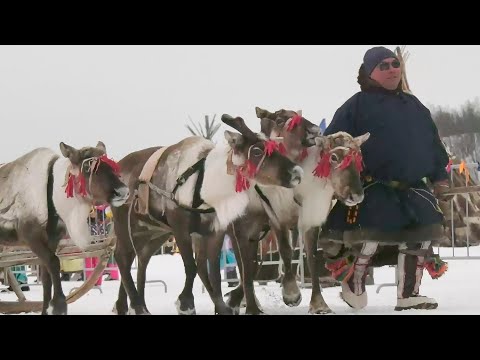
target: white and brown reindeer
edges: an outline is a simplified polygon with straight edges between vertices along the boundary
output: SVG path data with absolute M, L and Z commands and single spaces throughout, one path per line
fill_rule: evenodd
M 264 138 L 252 132 L 245 124 L 242 118 L 223 115 L 222 121 L 240 132 L 225 131 L 226 144 L 218 144 L 199 136 L 189 137 L 171 146 L 146 149 L 132 153 L 119 161 L 122 175 L 133 195 L 138 187 L 138 180 L 144 166 L 154 153 L 164 148 L 150 180 L 148 215 L 132 211 L 133 197 L 129 203 L 113 211 L 117 241 L 115 256 L 121 274 L 122 282 L 114 309 L 119 315 L 128 313 L 127 293 L 130 300 L 130 314 L 148 314 L 144 296 L 145 274 L 148 262 L 155 251 L 173 234 L 184 262 L 186 278 L 184 288 L 177 301 L 177 311 L 181 314 L 196 314 L 192 287 L 197 271 L 215 306 L 215 314 L 232 314 L 232 309 L 225 304 L 221 293 L 210 285 L 209 274 L 219 274 L 219 262 L 212 261 L 208 272 L 206 260 L 198 261 L 212 254 L 212 248 L 204 245 L 217 243 L 216 239 L 223 234 L 230 223 L 245 213 L 250 198 L 244 190 L 257 184 L 274 185 L 289 188 L 295 187 L 302 181 L 303 169 L 277 151 L 270 151 Z M 137 290 L 130 272 L 135 254 L 139 259 Z M 192 237 L 200 238 L 197 257 L 198 267 L 193 256 Z M 215 209 L 214 213 L 208 213 L 208 209 Z
M 284 245 L 280 247 L 285 265 L 285 275 L 282 282 L 283 301 L 290 306 L 297 306 L 301 300 L 301 296 L 291 264 L 292 254 L 289 244 L 289 229 L 296 226 L 298 218 L 299 205 L 295 202 L 293 189 L 258 184 L 246 191 L 250 199 L 245 214 L 230 224 L 226 233 L 232 238 L 242 276 L 242 284 L 230 293 L 227 304 L 238 313 L 240 304 L 245 292 L 246 304 L 246 314 L 258 314 L 263 313 L 255 297 L 253 283 L 255 273 L 259 234 L 265 227 L 271 225 L 272 230 L 277 234 L 279 240 Z M 295 142 L 302 144 L 302 149 L 310 147 L 315 145 L 315 138 L 320 135 L 320 128 L 305 120 L 295 130 L 285 143 L 290 142 L 295 138 Z M 278 144 L 274 139 L 279 134 L 272 134 L 272 139 L 268 140 L 268 145 L 272 150 L 276 149 L 289 157 L 292 161 L 297 162 L 304 152 L 297 153 L 297 147 L 289 146 L 288 153 L 283 143 Z M 262 133 L 267 139 L 276 125 L 274 121 L 265 117 L 261 120 L 262 124 Z M 211 286 L 220 287 L 220 281 L 218 281 Z M 216 248 L 219 253 L 221 247 L 221 241 Z M 218 240 L 223 241 L 223 237 Z
M 259 231 L 269 220 L 272 229 L 275 233 L 279 243 L 279 251 L 285 266 L 285 274 L 282 280 L 283 301 L 290 306 L 297 306 L 302 299 L 291 264 L 293 253 L 289 243 L 289 230 L 297 224 L 304 240 L 309 269 L 312 275 L 312 296 L 309 309 L 310 313 L 319 314 L 332 312 L 322 297 L 315 264 L 316 248 L 314 229 L 322 225 L 325 221 L 331 208 L 332 200 L 336 198 L 348 205 L 355 205 L 363 200 L 363 190 L 360 178 L 361 156 L 360 145 L 369 138 L 369 133 L 354 139 L 344 132 L 325 137 L 320 136 L 320 129 L 297 113 L 289 110 L 280 110 L 274 113 L 256 107 L 257 116 L 261 119 L 263 133 L 273 139 L 281 139 L 277 146 L 284 154 L 304 168 L 304 179 L 301 184 L 293 189 L 286 189 L 258 186 L 271 206 L 265 206 L 265 200 L 259 200 L 258 194 L 250 192 L 252 199 L 249 206 L 251 210 L 248 215 L 237 220 L 229 227 L 229 235 L 238 242 L 240 249 L 236 249 L 241 258 L 239 265 L 242 269 L 242 284 L 230 293 L 227 303 L 230 307 L 238 309 L 245 292 L 248 315 L 262 313 L 255 301 L 253 289 L 253 277 L 256 271 L 256 261 Z M 265 210 L 262 216 L 262 206 Z
M 60 264 L 56 251 L 59 241 L 68 233 L 75 244 L 84 249 L 92 241 L 87 221 L 92 205 L 108 203 L 114 207 L 123 205 L 129 197 L 128 187 L 119 179 L 119 169 L 117 164 L 107 157 L 105 145 L 100 141 L 96 147 L 85 147 L 78 150 L 62 142 L 59 147 L 64 157 L 47 148 L 38 148 L 9 163 L 4 164 L 0 169 L 0 244 L 9 246 L 28 245 L 41 261 L 41 271 L 43 290 L 43 305 L 42 314 L 67 314 L 67 305 L 60 278 Z M 54 291 L 52 299 L 52 283 Z

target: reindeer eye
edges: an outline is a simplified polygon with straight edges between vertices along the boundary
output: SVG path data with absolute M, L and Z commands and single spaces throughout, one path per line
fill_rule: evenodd
M 338 160 L 338 156 L 334 153 L 332 153 L 330 158 L 331 162 L 333 162 L 337 163 L 339 159 Z
M 251 154 L 256 157 L 264 156 L 263 155 L 264 151 L 261 148 L 257 147 L 253 147 L 255 148 L 252 148 Z

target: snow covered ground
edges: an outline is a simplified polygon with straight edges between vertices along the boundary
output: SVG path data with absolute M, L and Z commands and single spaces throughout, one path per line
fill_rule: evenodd
M 379 269 L 375 269 L 375 285 L 368 286 L 369 306 L 361 311 L 354 311 L 339 299 L 339 287 L 324 289 L 323 295 L 326 301 L 337 315 L 366 315 L 373 314 L 377 315 L 448 314 L 480 314 L 480 283 L 477 278 L 480 268 L 480 260 L 449 260 L 449 271 L 440 280 L 432 280 L 426 271 L 422 282 L 421 293 L 436 298 L 439 304 L 438 309 L 427 311 L 412 310 L 400 312 L 393 311 L 396 301 L 396 287 L 383 287 L 377 295 L 376 291 L 379 284 L 395 282 L 394 268 L 386 267 Z M 147 280 L 164 280 L 167 285 L 167 293 L 162 283 L 156 282 L 147 284 L 146 292 L 147 306 L 152 314 L 176 314 L 174 302 L 183 288 L 184 278 L 183 264 L 179 254 L 154 256 L 149 266 L 147 276 Z M 109 315 L 117 296 L 119 281 L 104 281 L 102 285 L 103 294 L 94 289 L 74 303 L 69 305 L 69 315 L 95 314 L 102 315 Z M 307 315 L 311 289 L 302 289 L 303 300 L 297 308 L 290 308 L 283 304 L 281 293 L 281 289 L 278 284 L 272 282 L 265 286 L 256 285 L 256 294 L 264 309 L 266 314 L 285 315 Z M 202 294 L 202 285 L 200 280 L 197 276 L 194 286 L 194 292 L 196 308 L 199 315 L 213 315 L 213 306 L 206 292 Z M 41 286 L 32 286 L 30 291 L 25 293 L 28 300 L 41 300 L 42 296 Z M 78 286 L 80 282 L 62 282 L 64 291 L 67 295 L 71 288 Z M 16 300 L 14 293 L 0 293 L 0 300 Z M 470 249 L 470 256 L 480 256 L 480 247 Z M 452 256 L 452 249 L 441 249 L 441 256 Z M 455 256 L 467 255 L 465 249 L 455 249 Z M 224 294 L 230 290 L 225 282 L 223 290 Z

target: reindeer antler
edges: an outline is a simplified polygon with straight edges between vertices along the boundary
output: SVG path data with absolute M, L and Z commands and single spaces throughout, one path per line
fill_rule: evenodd
M 248 138 L 255 139 L 259 138 L 258 137 L 253 131 L 248 128 L 243 119 L 244 118 L 238 117 L 234 118 L 231 116 L 227 114 L 223 114 L 221 118 L 221 121 L 225 123 L 227 125 L 235 129 Z
M 405 45 L 401 48 L 397 46 L 395 51 L 398 58 L 401 64 L 402 76 L 402 90 L 407 93 L 412 94 L 413 94 L 411 90 L 410 89 L 406 74 L 406 68 L 405 64 L 410 54 L 408 54 L 410 53 L 405 51 Z

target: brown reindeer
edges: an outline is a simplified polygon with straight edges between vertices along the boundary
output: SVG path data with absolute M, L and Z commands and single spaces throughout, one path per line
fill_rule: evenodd
M 46 148 L 38 148 L 0 168 L 0 244 L 9 246 L 28 245 L 41 261 L 41 272 L 43 288 L 43 305 L 42 314 L 67 314 L 67 305 L 60 281 L 60 262 L 55 253 L 60 240 L 68 233 L 75 244 L 82 248 L 90 244 L 91 238 L 87 222 L 91 206 L 108 203 L 114 207 L 123 205 L 129 196 L 128 188 L 118 177 L 118 164 L 107 158 L 105 146 L 101 141 L 94 147 L 85 147 L 78 150 L 62 142 L 59 147 L 64 158 L 59 157 L 54 151 Z M 54 291 L 52 299 L 52 283 Z
M 243 283 L 229 294 L 228 305 L 237 310 L 244 295 L 244 286 L 248 313 L 260 313 L 261 311 L 255 301 L 253 290 L 253 275 L 256 271 L 257 242 L 259 230 L 265 226 L 265 222 L 269 219 L 279 243 L 279 251 L 285 266 L 285 273 L 282 283 L 283 301 L 290 306 L 297 306 L 301 300 L 301 294 L 295 279 L 291 264 L 293 253 L 289 243 L 289 231 L 299 223 L 305 243 L 309 268 L 312 274 L 312 297 L 309 312 L 318 314 L 332 312 L 321 295 L 319 281 L 315 266 L 316 244 L 314 229 L 324 223 L 334 197 L 348 204 L 354 204 L 363 200 L 363 191 L 358 172 L 353 162 L 343 168 L 340 165 L 349 154 L 351 149 L 359 152 L 359 146 L 368 138 L 368 134 L 355 139 L 343 133 L 327 137 L 315 136 L 316 146 L 311 147 L 311 139 L 317 127 L 295 112 L 283 109 L 274 113 L 256 107 L 257 116 L 262 119 L 262 132 L 273 138 L 279 138 L 288 157 L 304 167 L 306 181 L 291 191 L 284 189 L 262 189 L 268 199 L 271 199 L 272 211 L 282 221 L 272 221 L 272 217 L 260 216 L 258 211 L 232 224 L 229 234 L 233 239 L 237 239 L 240 250 L 238 255 L 242 260 L 239 266 L 243 264 L 242 279 Z M 324 173 L 321 179 L 313 174 L 318 169 L 321 158 Z M 326 174 L 326 168 L 333 170 Z M 281 196 L 274 191 L 283 192 Z
M 131 211 L 133 196 L 128 205 L 113 210 L 117 240 L 115 255 L 122 277 L 122 283 L 119 290 L 119 296 L 114 309 L 119 314 L 128 313 L 127 294 L 130 299 L 130 306 L 134 314 L 148 314 L 144 296 L 144 274 L 150 257 L 170 235 L 174 235 L 185 266 L 186 279 L 184 288 L 177 301 L 177 311 L 182 314 L 195 314 L 195 309 L 192 289 L 197 270 L 192 248 L 192 236 L 202 237 L 201 244 L 217 244 L 219 238 L 229 224 L 244 213 L 249 201 L 247 190 L 257 184 L 284 186 L 290 188 L 299 184 L 303 175 L 302 169 L 277 151 L 270 151 L 264 138 L 254 133 L 247 127 L 242 119 L 223 115 L 221 120 L 241 133 L 225 131 L 226 145 L 216 145 L 209 140 L 196 136 L 187 138 L 165 149 L 159 160 L 150 182 L 157 190 L 150 190 L 150 199 L 147 216 Z M 219 272 L 219 263 L 214 261 L 214 252 L 203 245 L 198 248 L 197 260 L 199 264 L 198 272 L 215 306 L 215 314 L 231 314 L 232 310 L 224 302 L 222 294 L 212 288 L 209 277 Z M 158 148 L 152 148 L 139 151 L 128 155 L 119 162 L 122 169 L 122 175 L 133 194 L 137 188 L 138 178 L 146 162 Z M 143 281 L 137 283 L 139 292 L 135 287 L 130 271 L 136 253 L 139 258 L 139 274 L 142 273 Z M 169 196 L 184 173 L 201 162 L 204 164 L 182 182 L 173 198 Z M 197 213 L 206 210 L 213 207 L 215 213 Z M 207 270 L 206 258 L 210 261 L 210 274 Z
M 297 225 L 299 205 L 295 202 L 293 190 L 277 187 L 267 187 L 259 185 L 254 189 L 249 190 L 250 201 L 245 215 L 235 221 L 228 227 L 227 232 L 232 239 L 242 277 L 242 283 L 230 293 L 227 303 L 238 312 L 240 303 L 244 295 L 244 288 L 247 307 L 246 314 L 258 314 L 262 313 L 254 295 L 253 281 L 256 270 L 256 264 L 259 235 L 262 230 L 269 226 L 275 233 L 281 245 L 280 250 L 285 266 L 285 275 L 282 282 L 283 301 L 290 306 L 297 306 L 301 301 L 301 293 L 298 287 L 291 263 L 292 253 L 289 243 L 289 230 Z M 304 149 L 315 145 L 315 138 L 320 135 L 320 128 L 304 119 L 301 123 L 293 128 L 289 137 L 284 139 L 279 147 L 280 151 L 285 153 L 292 160 L 299 162 L 304 153 Z M 273 138 L 283 135 L 278 131 L 280 127 L 275 123 L 274 119 L 264 116 L 261 121 L 262 133 Z M 285 121 L 297 115 L 295 112 L 282 110 L 280 115 Z M 264 110 L 257 108 L 257 115 Z

